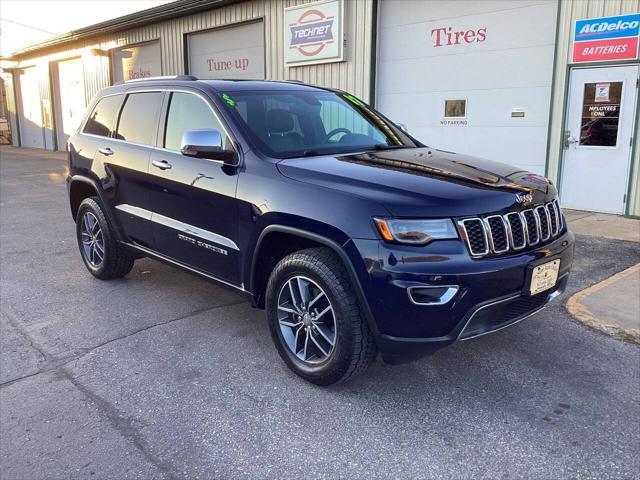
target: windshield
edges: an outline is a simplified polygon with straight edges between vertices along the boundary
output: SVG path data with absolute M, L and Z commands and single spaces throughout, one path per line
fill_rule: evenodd
M 286 158 L 351 152 L 361 150 L 414 147 L 419 146 L 396 126 L 387 121 L 356 98 L 348 94 L 339 94 L 327 91 L 269 91 L 241 92 L 220 93 L 227 107 L 243 126 L 245 131 L 265 154 L 278 158 Z

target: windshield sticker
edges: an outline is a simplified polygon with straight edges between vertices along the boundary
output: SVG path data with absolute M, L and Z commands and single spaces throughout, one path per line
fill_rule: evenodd
M 226 93 L 222 93 L 222 97 L 226 102 L 227 104 L 231 106 L 235 106 L 236 104 L 235 100 L 234 100 Z
M 364 107 L 365 105 L 364 103 L 357 98 L 349 94 L 345 94 L 344 97 L 345 98 L 354 104 L 360 107 Z

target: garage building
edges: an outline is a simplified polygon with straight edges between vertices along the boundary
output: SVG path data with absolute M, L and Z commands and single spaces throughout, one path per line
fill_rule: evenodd
M 517 168 L 548 176 L 559 185 L 563 206 L 640 217 L 640 166 L 638 140 L 638 104 L 640 0 L 601 1 L 597 0 L 537 0 L 503 1 L 327 0 L 316 2 L 301 0 L 182 0 L 84 28 L 25 48 L 1 62 L 14 145 L 61 151 L 95 91 L 116 82 L 165 75 L 190 74 L 200 78 L 295 80 L 346 90 L 369 102 L 421 140 L 436 147 L 513 164 Z

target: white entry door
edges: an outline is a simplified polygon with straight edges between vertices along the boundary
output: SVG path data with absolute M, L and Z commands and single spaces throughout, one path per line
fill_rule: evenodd
M 57 130 L 57 134 L 58 150 L 64 150 L 66 142 L 70 134 L 77 128 L 86 107 L 84 84 L 84 77 L 82 59 L 75 59 L 62 61 L 58 62 L 59 112 Z
M 19 76 L 20 94 L 19 122 L 21 146 L 35 148 L 45 149 L 43 130 L 43 121 L 38 72 L 35 67 L 26 68 Z
M 620 214 L 624 213 L 625 199 L 628 183 L 636 97 L 638 90 L 639 65 L 628 66 L 576 69 L 571 71 L 565 134 L 564 151 L 560 193 L 563 207 L 581 210 Z

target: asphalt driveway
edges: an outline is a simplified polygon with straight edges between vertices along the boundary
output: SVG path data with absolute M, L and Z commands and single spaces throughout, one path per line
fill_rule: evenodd
M 527 321 L 492 335 L 458 344 L 414 364 L 391 367 L 377 361 L 367 374 L 347 384 L 322 389 L 304 382 L 284 367 L 272 345 L 263 312 L 253 309 L 236 295 L 149 259 L 139 260 L 131 273 L 123 279 L 104 283 L 88 275 L 80 259 L 66 196 L 63 155 L 2 147 L 0 167 L 0 478 L 5 479 L 105 478 L 470 478 L 637 478 L 640 473 L 640 347 L 601 335 L 572 320 L 563 307 L 568 295 Z M 570 292 L 574 292 L 639 262 L 639 244 L 579 236 Z

